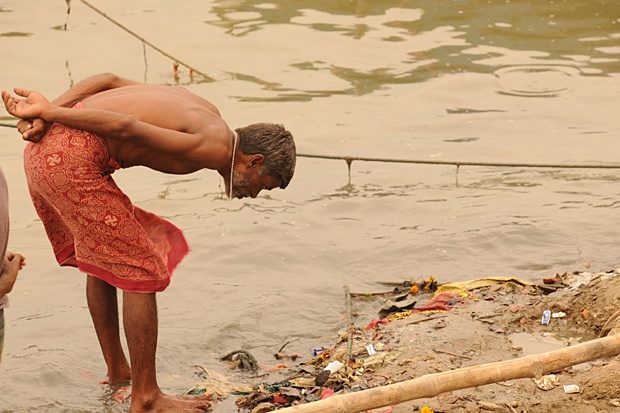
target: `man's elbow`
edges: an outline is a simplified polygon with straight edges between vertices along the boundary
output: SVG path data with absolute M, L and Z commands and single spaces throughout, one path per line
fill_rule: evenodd
M 137 136 L 137 129 L 140 123 L 135 117 L 130 115 L 126 115 L 118 119 L 114 122 L 114 128 L 112 132 L 112 135 L 121 139 L 128 140 Z
M 137 84 L 138 82 L 128 79 L 119 76 L 113 73 L 109 72 L 105 72 L 100 74 L 99 74 L 94 77 L 99 81 L 102 86 L 102 90 L 106 90 L 113 89 L 130 85 Z
M 126 86 L 138 84 L 139 82 L 125 78 L 122 77 L 117 75 L 110 72 L 109 72 L 102 74 L 106 77 L 108 84 L 109 84 L 111 89 L 114 88 L 124 87 Z
M 105 81 L 109 86 L 111 88 L 118 87 L 119 77 L 111 72 L 107 72 L 100 75 Z
M 100 86 L 102 90 L 107 90 L 119 87 L 120 80 L 119 76 L 116 75 L 110 72 L 106 72 L 94 76 L 88 79 L 92 80 L 96 80 Z

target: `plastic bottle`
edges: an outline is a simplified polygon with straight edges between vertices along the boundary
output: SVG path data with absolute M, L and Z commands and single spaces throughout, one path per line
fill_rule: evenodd
M 544 325 L 548 325 L 551 317 L 551 314 L 550 310 L 545 310 L 542 317 L 541 324 Z

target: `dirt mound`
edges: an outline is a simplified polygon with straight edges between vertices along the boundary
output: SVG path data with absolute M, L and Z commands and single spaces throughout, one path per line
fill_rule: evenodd
M 274 383 L 262 383 L 255 379 L 252 387 L 236 388 L 238 411 L 257 413 L 271 411 L 294 405 L 309 403 L 329 396 L 366 390 L 442 372 L 519 358 L 529 354 L 543 353 L 592 340 L 602 335 L 614 334 L 620 294 L 620 272 L 559 274 L 537 285 L 506 277 L 488 278 L 461 283 L 438 285 L 432 278 L 419 284 L 404 282 L 392 291 L 370 294 L 350 294 L 351 300 L 365 300 L 376 303 L 379 316 L 365 327 L 354 326 L 353 315 L 349 304 L 350 328 L 340 335 L 333 346 L 318 353 L 313 359 L 304 361 L 286 375 L 284 379 Z M 599 359 L 577 365 L 534 379 L 519 379 L 463 389 L 373 410 L 373 412 L 398 412 L 426 411 L 459 413 L 481 411 L 514 412 L 609 412 L 620 407 L 620 361 Z M 549 317 L 548 322 L 542 322 L 546 309 Z

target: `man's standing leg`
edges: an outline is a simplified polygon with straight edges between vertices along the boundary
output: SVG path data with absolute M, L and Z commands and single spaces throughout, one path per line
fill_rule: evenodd
M 131 367 L 133 372 L 132 391 L 132 403 L 141 399 L 147 404 L 158 397 L 160 391 L 156 380 L 156 363 L 155 359 L 158 334 L 158 319 L 155 293 L 136 293 L 123 291 L 123 321 L 130 355 Z
M 112 384 L 131 380 L 131 371 L 120 341 L 119 313 L 118 309 L 117 288 L 96 277 L 88 275 L 87 280 L 87 300 L 89 309 L 106 364 L 108 369 L 108 383 Z
M 162 392 L 158 385 L 156 375 L 156 353 L 158 333 L 158 317 L 155 293 L 139 293 L 123 291 L 123 322 L 130 356 L 132 375 L 132 391 L 130 413 L 143 412 L 167 412 L 171 411 L 188 412 L 197 412 L 206 410 L 211 405 L 208 401 L 211 395 L 207 394 L 202 396 L 186 398 L 167 395 Z

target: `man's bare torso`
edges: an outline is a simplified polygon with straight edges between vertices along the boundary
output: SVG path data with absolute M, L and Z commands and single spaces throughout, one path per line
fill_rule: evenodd
M 83 100 L 82 103 L 86 109 L 100 109 L 132 115 L 137 119 L 162 128 L 189 133 L 204 133 L 207 128 L 228 128 L 217 109 L 213 104 L 181 87 L 157 85 L 148 85 L 140 84 L 110 90 L 93 95 Z M 106 140 L 111 156 L 115 158 L 122 167 L 141 165 L 164 172 L 173 173 L 188 173 L 201 169 L 200 165 L 194 165 L 178 157 L 164 154 L 156 149 L 141 145 L 134 142 L 108 138 L 103 136 Z

